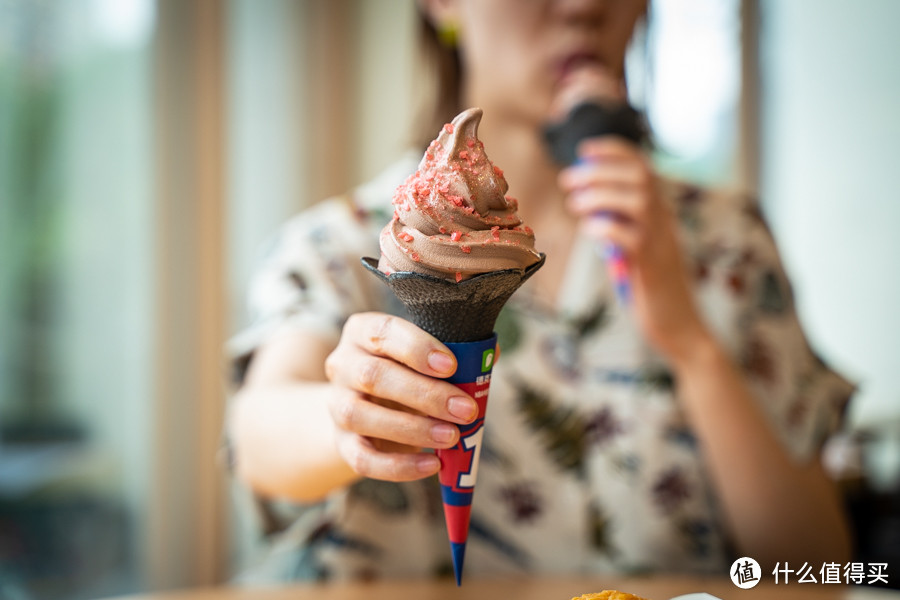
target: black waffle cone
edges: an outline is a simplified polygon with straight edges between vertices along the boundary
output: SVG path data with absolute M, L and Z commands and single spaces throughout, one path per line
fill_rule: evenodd
M 361 259 L 364 266 L 389 286 L 396 297 L 405 305 L 413 323 L 442 341 L 454 343 L 479 341 L 490 337 L 500 311 L 515 291 L 544 264 L 545 255 L 541 253 L 539 261 L 524 269 L 511 269 L 479 274 L 458 283 L 430 275 L 412 272 L 398 272 L 386 275 L 377 268 L 378 260 L 367 257 Z

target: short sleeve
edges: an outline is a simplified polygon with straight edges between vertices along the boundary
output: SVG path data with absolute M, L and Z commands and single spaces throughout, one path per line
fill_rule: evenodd
M 739 194 L 707 192 L 686 186 L 680 193 L 677 208 L 683 228 L 687 228 L 690 239 L 688 253 L 692 258 L 700 302 L 711 326 L 719 335 L 740 367 L 752 391 L 762 406 L 780 439 L 796 462 L 805 462 L 817 457 L 828 438 L 842 426 L 846 407 L 856 387 L 824 362 L 810 345 L 797 313 L 791 285 L 783 267 L 775 242 L 756 200 Z
M 344 323 L 352 313 L 373 310 L 380 310 L 397 314 L 403 311 L 384 286 L 361 266 L 360 259 L 365 256 L 379 257 L 378 237 L 382 228 L 390 219 L 393 210 L 391 199 L 395 189 L 416 169 L 419 154 L 412 149 L 371 180 L 357 187 L 347 194 L 319 202 L 287 222 L 265 243 L 249 286 L 247 301 L 251 325 L 230 339 L 226 349 L 231 367 L 231 381 L 240 386 L 256 348 L 276 332 L 288 329 L 302 330 L 337 341 Z
M 232 367 L 232 379 L 235 384 L 240 384 L 256 348 L 275 333 L 286 329 L 303 330 L 336 342 L 345 321 L 352 313 L 370 310 L 385 310 L 386 296 L 378 281 L 361 266 L 360 258 L 364 256 L 378 256 L 378 233 L 383 215 L 361 210 L 347 197 L 342 196 L 321 202 L 301 213 L 283 225 L 265 245 L 248 290 L 248 306 L 251 325 L 229 341 L 228 352 Z

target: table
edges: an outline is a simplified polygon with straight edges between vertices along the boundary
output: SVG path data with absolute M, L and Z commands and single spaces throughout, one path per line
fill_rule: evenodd
M 592 577 L 576 577 L 496 579 L 468 579 L 458 589 L 452 580 L 427 581 L 417 580 L 362 583 L 303 584 L 274 588 L 247 588 L 229 587 L 201 589 L 132 596 L 127 600 L 383 600 L 568 600 L 577 595 L 609 589 L 616 589 L 640 595 L 652 600 L 668 600 L 672 597 L 693 592 L 706 592 L 725 600 L 900 600 L 900 592 L 861 586 L 802 584 L 777 585 L 764 581 L 752 589 L 742 590 L 733 585 L 731 579 L 663 576 L 624 578 L 596 576 Z

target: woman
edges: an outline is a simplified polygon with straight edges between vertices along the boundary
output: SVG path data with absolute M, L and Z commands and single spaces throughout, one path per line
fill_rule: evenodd
M 582 96 L 616 96 L 624 85 L 624 54 L 632 32 L 647 10 L 643 0 L 423 0 L 420 4 L 429 41 L 444 40 L 438 57 L 446 72 L 437 108 L 443 123 L 465 106 L 480 106 L 485 112 L 479 134 L 492 161 L 503 169 L 524 221 L 534 229 L 548 263 L 513 299 L 498 324 L 503 355 L 495 370 L 467 555 L 467 574 L 511 572 L 676 570 L 724 573 L 732 557 L 748 555 L 764 564 L 843 562 L 849 555 L 848 529 L 837 497 L 816 452 L 838 423 L 851 387 L 814 357 L 801 333 L 774 246 L 754 203 L 742 197 L 714 194 L 659 178 L 640 149 L 614 137 L 589 140 L 579 148 L 580 164 L 562 171 L 550 161 L 540 135 L 541 126 Z M 272 578 L 419 575 L 447 571 L 450 560 L 435 481 L 439 460 L 421 448 L 451 447 L 475 413 L 473 400 L 441 380 L 455 370 L 454 358 L 439 341 L 392 313 L 386 290 L 358 267 L 358 257 L 377 254 L 377 232 L 388 219 L 392 191 L 415 167 L 415 156 L 349 196 L 319 204 L 287 225 L 251 291 L 260 324 L 244 338 L 243 358 L 253 357 L 229 419 L 237 472 L 259 498 L 290 500 L 289 506 L 262 499 L 275 549 L 255 574 Z M 617 305 L 595 246 L 600 243 L 616 243 L 626 254 L 633 302 L 626 308 Z

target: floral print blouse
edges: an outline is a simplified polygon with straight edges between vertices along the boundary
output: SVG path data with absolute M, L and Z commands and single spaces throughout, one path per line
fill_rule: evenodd
M 503 355 L 492 377 L 478 481 L 475 491 L 465 567 L 466 578 L 483 574 L 677 571 L 723 573 L 733 558 L 723 519 L 702 452 L 681 408 L 673 377 L 664 360 L 640 337 L 627 310 L 619 305 L 594 242 L 577 237 L 556 307 L 540 303 L 525 284 L 506 306 L 496 326 Z M 838 427 L 853 387 L 819 360 L 803 334 L 774 242 L 755 201 L 743 195 L 714 192 L 667 180 L 663 189 L 679 221 L 686 258 L 693 272 L 696 298 L 710 327 L 739 366 L 787 451 L 799 462 L 815 459 L 825 439 Z M 287 223 L 270 243 L 248 294 L 254 325 L 234 338 L 230 348 L 238 384 L 255 348 L 276 330 L 289 327 L 338 340 L 343 322 L 354 312 L 376 310 L 404 314 L 385 286 L 360 266 L 361 256 L 378 256 L 378 233 L 390 217 L 392 191 L 416 168 L 417 156 L 408 156 L 375 180 L 347 195 L 319 203 Z M 453 573 L 437 480 L 433 479 L 401 484 L 364 479 L 312 506 L 254 498 L 263 540 L 261 556 L 238 577 L 247 582 L 435 575 Z

